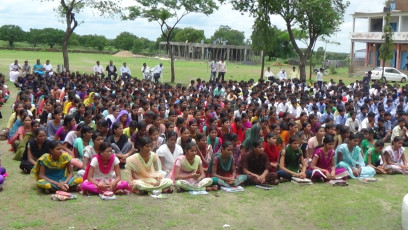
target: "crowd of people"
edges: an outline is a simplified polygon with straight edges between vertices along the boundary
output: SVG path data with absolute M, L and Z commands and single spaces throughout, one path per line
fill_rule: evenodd
M 270 80 L 223 81 L 223 73 L 216 79 L 212 71 L 210 82 L 199 78 L 186 85 L 162 84 L 151 78 L 136 78 L 122 74 L 120 78 L 113 74 L 116 70 L 112 63 L 103 72 L 98 61 L 93 74 L 48 71 L 19 72 L 16 86 L 21 88 L 13 105 L 13 112 L 8 123 L 9 132 L 8 139 L 23 172 L 34 177 L 38 187 L 47 192 L 80 190 L 83 194 L 99 194 L 109 191 L 119 194 L 137 193 L 142 194 L 156 190 L 168 193 L 179 191 L 212 191 L 224 187 L 233 187 L 241 185 L 277 185 L 295 178 L 310 179 L 314 182 L 326 182 L 330 180 L 353 178 L 371 178 L 376 174 L 408 174 L 408 167 L 404 153 L 404 146 L 408 144 L 408 100 L 408 86 L 375 82 L 370 85 L 363 85 L 360 79 L 346 86 L 342 81 L 322 81 L 321 76 L 317 76 L 320 82 L 310 85 L 296 78 L 274 78 Z M 122 178 L 121 173 L 124 169 L 129 170 L 130 178 Z M 3 182 L 4 169 L 0 167 L 0 183 Z M 145 64 L 141 72 L 149 68 Z

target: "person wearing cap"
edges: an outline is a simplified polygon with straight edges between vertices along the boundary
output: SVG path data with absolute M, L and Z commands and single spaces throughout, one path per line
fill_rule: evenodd
M 152 69 L 153 75 L 155 82 L 156 83 L 158 83 L 158 81 L 162 75 L 163 71 L 163 64 L 161 63 L 158 65 L 157 65 Z

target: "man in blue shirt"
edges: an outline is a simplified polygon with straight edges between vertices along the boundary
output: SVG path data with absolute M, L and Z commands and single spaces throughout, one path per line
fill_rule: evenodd
M 338 114 L 335 120 L 335 125 L 345 125 L 347 118 L 345 114 L 345 111 L 343 107 L 339 107 L 341 108 L 338 108 L 339 116 Z

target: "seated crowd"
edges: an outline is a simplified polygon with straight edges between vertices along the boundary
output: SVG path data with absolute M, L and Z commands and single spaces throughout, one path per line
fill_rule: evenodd
M 343 82 L 323 82 L 321 89 L 318 84 L 310 85 L 296 79 L 280 81 L 251 81 L 206 82 L 200 79 L 193 80 L 186 86 L 155 83 L 148 80 L 130 77 L 114 79 L 101 75 L 51 72 L 52 74 L 29 73 L 19 80 L 21 89 L 17 96 L 8 125 L 10 129 L 8 140 L 23 172 L 34 177 L 38 187 L 48 192 L 59 190 L 67 191 L 79 188 L 84 194 L 97 194 L 109 191 L 119 194 L 137 193 L 141 194 L 155 190 L 171 193 L 173 189 L 182 190 L 209 191 L 241 185 L 275 185 L 297 178 L 308 178 L 315 182 L 352 178 L 369 178 L 377 174 L 408 174 L 408 167 L 404 153 L 404 146 L 408 144 L 408 86 L 373 83 L 367 92 L 359 81 L 346 86 Z M 129 170 L 129 178 L 124 178 L 120 175 L 123 169 Z M 0 167 L 0 184 L 3 181 Z

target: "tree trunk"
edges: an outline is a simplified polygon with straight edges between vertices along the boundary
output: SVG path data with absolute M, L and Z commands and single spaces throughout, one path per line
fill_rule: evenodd
M 174 56 L 173 51 L 170 45 L 170 42 L 169 37 L 168 35 L 166 40 L 167 44 L 167 47 L 170 58 L 171 70 L 171 82 L 174 83 L 175 81 L 175 75 L 174 60 Z
M 262 58 L 261 56 L 262 60 L 262 64 L 261 71 L 260 79 L 263 79 L 264 75 L 264 70 L 265 56 L 264 51 L 261 51 Z
M 312 63 L 313 65 L 313 52 L 311 52 L 309 64 L 309 72 L 310 70 L 309 77 L 309 81 L 311 81 L 313 70 Z
M 68 49 L 68 42 L 69 36 L 67 40 L 65 37 L 67 36 L 67 33 L 64 37 L 64 38 L 62 45 L 62 49 L 64 65 L 65 72 L 71 71 L 70 70 L 69 64 Z
M 306 80 L 306 63 L 307 59 L 305 55 L 299 55 L 300 60 L 299 65 L 300 80 Z

